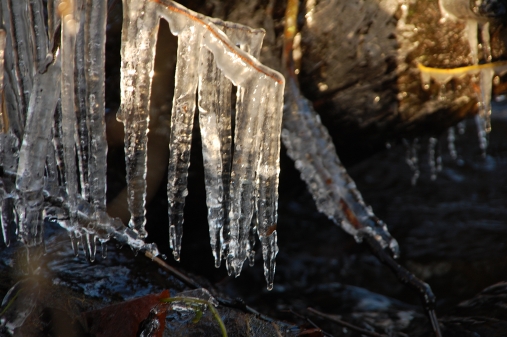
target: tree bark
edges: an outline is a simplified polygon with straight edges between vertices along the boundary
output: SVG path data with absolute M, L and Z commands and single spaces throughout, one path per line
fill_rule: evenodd
M 296 55 L 296 66 L 302 91 L 313 103 L 332 136 L 341 157 L 346 161 L 362 158 L 384 147 L 386 142 L 426 135 L 437 135 L 464 118 L 477 114 L 478 77 L 469 75 L 452 80 L 443 86 L 434 82 L 425 90 L 421 83 L 418 63 L 435 68 L 455 68 L 473 64 L 465 29 L 466 20 L 442 20 L 438 0 L 428 0 L 408 2 L 404 5 L 398 0 L 358 0 L 348 1 L 330 0 L 326 1 L 309 0 L 301 2 L 298 22 L 300 33 L 300 58 Z M 286 3 L 282 0 L 259 0 L 246 3 L 216 1 L 208 2 L 204 7 L 197 4 L 187 4 L 192 8 L 212 16 L 256 27 L 262 27 L 267 31 L 261 56 L 261 62 L 280 71 L 283 35 L 283 17 Z M 490 21 L 492 61 L 507 60 L 507 26 L 501 18 L 490 18 L 500 12 L 497 7 L 495 13 L 481 13 L 482 17 Z M 506 77 L 502 76 L 493 90 L 498 94 L 507 92 Z

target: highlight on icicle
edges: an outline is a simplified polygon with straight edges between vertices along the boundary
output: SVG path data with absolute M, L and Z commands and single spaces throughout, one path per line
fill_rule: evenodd
M 173 102 L 168 179 L 170 242 L 174 257 L 178 260 L 181 247 L 184 202 L 187 194 L 187 179 L 190 154 L 191 134 L 195 105 L 195 93 L 198 88 L 199 120 L 201 127 L 211 242 L 216 266 L 224 259 L 229 273 L 238 276 L 246 259 L 253 263 L 255 236 L 256 231 L 261 242 L 264 260 L 264 271 L 269 290 L 273 286 L 275 258 L 278 251 L 276 230 L 280 141 L 284 83 L 283 76 L 259 63 L 256 58 L 260 51 L 264 32 L 240 25 L 209 18 L 191 11 L 173 2 L 157 0 L 159 15 L 168 21 L 172 34 L 179 36 L 178 43 L 175 92 Z M 230 103 L 231 83 L 237 87 L 234 149 L 231 149 L 231 118 Z
M 277 249 L 277 210 L 280 139 L 284 83 L 283 76 L 257 62 L 265 31 L 200 15 L 168 0 L 123 0 L 121 103 L 117 118 L 124 123 L 128 200 L 131 217 L 128 227 L 106 214 L 106 159 L 104 75 L 107 2 L 100 0 L 53 0 L 47 2 L 47 27 L 45 26 L 43 0 L 31 0 L 28 7 L 17 1 L 2 0 L 0 4 L 3 15 L 0 30 L 1 68 L 8 70 L 1 96 L 6 98 L 1 111 L 0 160 L 3 172 L 0 182 L 2 236 L 6 244 L 19 237 L 28 247 L 42 244 L 44 220 L 56 221 L 68 231 L 77 255 L 80 242 L 87 257 L 94 261 L 97 242 L 104 243 L 112 238 L 137 250 L 146 250 L 153 256 L 159 255 L 156 245 L 146 243 L 145 213 L 149 109 L 157 33 L 160 18 L 167 20 L 173 34 L 179 37 L 171 127 L 168 191 L 171 247 L 175 258 L 180 259 L 183 218 L 190 155 L 191 133 L 195 111 L 198 107 L 203 144 L 210 239 L 216 266 L 224 259 L 229 272 L 238 276 L 246 259 L 253 263 L 256 232 L 261 242 L 268 288 L 272 289 Z M 233 85 L 237 87 L 235 133 L 232 134 L 231 94 Z
M 2 73 L 3 77 L 0 146 L 0 164 L 2 168 L 0 191 L 2 235 L 6 246 L 13 240 L 22 240 L 27 247 L 39 246 L 43 241 L 44 221 L 56 221 L 68 231 L 77 255 L 80 242 L 88 259 L 94 261 L 97 242 L 104 243 L 112 238 L 135 249 L 147 251 L 155 256 L 159 254 L 156 245 L 145 243 L 134 230 L 124 226 L 120 220 L 109 217 L 105 211 L 106 191 L 106 164 L 107 144 L 105 136 L 104 79 L 107 2 L 99 0 L 73 1 L 47 1 L 48 23 L 45 27 L 43 0 L 28 1 L 0 1 L 2 15 L 0 41 Z M 62 34 L 55 34 L 59 28 Z

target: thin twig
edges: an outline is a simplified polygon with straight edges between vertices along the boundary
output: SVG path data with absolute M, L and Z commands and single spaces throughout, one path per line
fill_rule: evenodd
M 352 330 L 361 333 L 361 334 L 373 337 L 388 337 L 388 336 L 384 334 L 380 334 L 372 331 L 366 330 L 349 323 L 339 319 L 331 315 L 326 314 L 314 309 L 310 307 L 307 310 L 319 316 L 332 321 Z
M 329 337 L 333 337 L 334 336 L 322 330 L 322 328 L 321 328 L 309 318 L 294 311 L 292 310 L 294 309 L 290 309 L 287 311 L 298 317 L 305 320 L 306 321 L 311 325 L 316 328 L 319 329 L 322 334 Z
M 244 312 L 251 314 L 264 321 L 272 323 L 278 321 L 263 314 L 262 314 L 253 308 L 245 304 L 242 300 L 238 299 L 232 300 L 219 297 L 215 297 L 219 304 L 227 307 L 241 310 Z M 200 284 L 173 267 L 168 264 L 160 258 L 152 255 L 149 251 L 145 251 L 145 256 L 147 257 L 164 269 L 171 273 L 190 287 L 196 289 L 203 288 Z
M 439 323 L 435 311 L 436 299 L 429 285 L 418 278 L 402 266 L 389 255 L 376 239 L 368 235 L 363 238 L 368 245 L 374 255 L 393 272 L 400 281 L 419 292 L 427 315 L 429 319 L 436 337 L 443 337 L 439 327 Z
M 164 0 L 150 0 L 152 1 L 166 7 L 168 10 L 185 16 L 189 19 L 201 25 L 206 29 L 230 51 L 256 71 L 263 74 L 268 77 L 269 77 L 279 84 L 284 84 L 284 77 L 273 71 L 271 71 L 262 65 L 258 64 L 254 58 L 240 50 L 224 39 L 222 34 L 216 31 L 210 24 L 199 17 L 189 10 L 176 6 L 172 1 Z
M 164 269 L 168 271 L 174 275 L 189 286 L 196 289 L 201 288 L 203 287 L 198 283 L 168 264 L 160 258 L 159 257 L 155 257 L 151 252 L 147 251 L 145 251 L 145 256 L 147 257 L 156 263 Z

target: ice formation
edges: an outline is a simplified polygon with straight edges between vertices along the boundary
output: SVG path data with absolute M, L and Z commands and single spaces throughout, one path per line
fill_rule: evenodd
M 33 0 L 28 7 L 17 1 L 2 0 L 2 24 L 0 32 L 1 67 L 6 69 L 1 93 L 5 100 L 1 113 L 0 155 L 3 172 L 0 183 L 2 232 L 6 245 L 13 238 L 21 239 L 28 247 L 42 244 L 44 219 L 56 221 L 69 231 L 76 252 L 81 241 L 88 259 L 94 260 L 97 241 L 103 243 L 112 238 L 137 250 L 147 250 L 153 257 L 158 254 L 156 245 L 146 243 L 145 217 L 147 144 L 151 84 L 159 19 L 167 20 L 173 34 L 179 36 L 171 128 L 168 191 L 171 247 L 177 261 L 180 253 L 193 121 L 197 101 L 202 138 L 211 244 L 217 267 L 224 258 L 229 272 L 238 276 L 246 259 L 253 263 L 256 232 L 261 242 L 268 288 L 272 288 L 277 250 L 276 235 L 280 137 L 284 82 L 282 75 L 257 62 L 265 31 L 202 16 L 168 0 L 145 1 L 123 0 L 124 11 L 121 54 L 121 105 L 117 118 L 124 123 L 129 209 L 132 215 L 128 227 L 106 214 L 106 148 L 104 112 L 104 75 L 107 2 L 99 0 L 51 0 L 47 2 L 47 26 L 45 26 L 43 0 Z M 232 135 L 232 85 L 237 86 L 235 131 Z M 60 29 L 60 42 L 54 39 Z
M 97 241 L 103 243 L 112 238 L 137 250 L 146 250 L 154 255 L 158 254 L 156 246 L 144 242 L 134 230 L 125 227 L 119 219 L 112 219 L 105 213 L 106 191 L 106 159 L 107 145 L 105 137 L 104 104 L 104 84 L 105 38 L 107 3 L 100 0 L 74 1 L 47 1 L 47 27 L 45 23 L 43 0 L 37 0 L 28 2 L 3 0 L 1 4 L 2 22 L 0 41 L 2 72 L 2 96 L 0 158 L 2 173 L 0 185 L 2 234 L 5 244 L 9 245 L 11 239 L 20 239 L 29 247 L 37 246 L 42 243 L 45 220 L 56 221 L 69 231 L 76 253 L 80 240 L 88 258 L 94 261 Z
M 370 206 L 365 203 L 353 180 L 348 174 L 338 158 L 333 142 L 325 126 L 321 123 L 320 118 L 313 109 L 310 102 L 302 96 L 294 79 L 289 77 L 287 88 L 282 138 L 288 154 L 295 162 L 295 166 L 301 173 L 301 177 L 306 183 L 316 203 L 318 209 L 355 238 L 359 243 L 365 235 L 372 237 L 379 242 L 382 247 L 388 247 L 396 258 L 399 253 L 398 243 L 390 234 L 385 223 L 375 216 Z
M 480 1 L 472 2 L 460 0 L 439 0 L 440 11 L 444 22 L 449 19 L 456 21 L 465 21 L 464 35 L 468 42 L 470 50 L 470 56 L 473 66 L 453 69 L 433 69 L 419 66 L 423 86 L 429 85 L 430 77 L 439 83 L 444 84 L 448 82 L 451 78 L 463 76 L 467 74 L 475 76 L 479 78 L 479 84 L 478 103 L 479 112 L 475 118 L 479 143 L 484 157 L 486 153 L 487 143 L 487 136 L 491 129 L 491 102 L 492 82 L 495 72 L 504 73 L 507 69 L 505 62 L 490 63 L 492 59 L 490 40 L 490 25 L 485 16 L 491 16 L 495 13 L 488 13 L 488 4 Z M 479 59 L 479 46 L 482 46 L 482 60 Z M 483 10 L 487 13 L 484 15 L 480 15 Z M 480 29 L 480 39 L 478 32 Z M 479 65 L 480 61 L 484 64 Z

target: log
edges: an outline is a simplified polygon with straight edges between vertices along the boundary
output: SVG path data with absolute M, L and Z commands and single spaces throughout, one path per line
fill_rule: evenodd
M 461 120 L 476 115 L 479 92 L 478 77 L 469 75 L 458 79 L 453 79 L 444 85 L 434 82 L 426 89 L 422 85 L 417 65 L 422 64 L 429 67 L 446 69 L 473 65 L 471 51 L 466 32 L 466 18 L 444 19 L 438 0 L 425 0 L 405 3 L 397 0 L 359 0 L 345 1 L 333 0 L 323 1 L 309 0 L 300 2 L 300 14 L 298 20 L 300 35 L 300 49 L 295 51 L 296 69 L 303 94 L 311 100 L 331 134 L 341 158 L 346 162 L 363 158 L 383 148 L 387 142 L 427 135 L 438 135 Z M 212 1 L 203 6 L 193 3 L 184 4 L 209 15 L 255 27 L 263 27 L 267 32 L 260 60 L 267 65 L 281 71 L 281 62 L 285 1 L 268 1 L 258 0 L 245 3 Z M 496 6 L 482 6 L 472 18 L 482 23 L 490 22 L 491 48 L 492 60 L 484 61 L 485 55 L 479 50 L 480 63 L 507 60 L 507 32 L 505 3 L 495 1 Z M 500 76 L 495 82 L 494 93 L 499 94 L 507 93 L 506 76 Z

